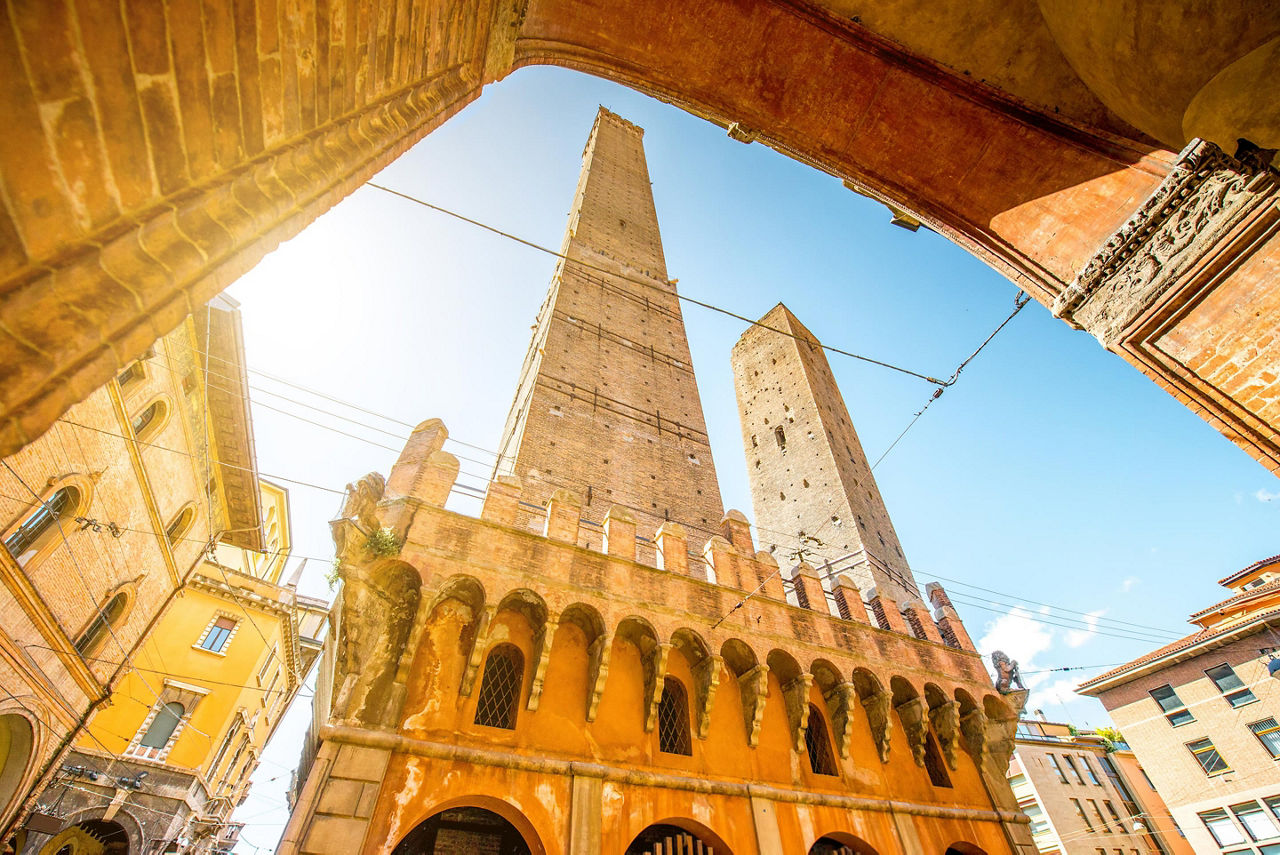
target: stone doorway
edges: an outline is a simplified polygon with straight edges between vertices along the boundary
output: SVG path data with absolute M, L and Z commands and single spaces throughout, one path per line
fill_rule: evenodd
M 392 855 L 506 855 L 531 855 L 531 848 L 514 825 L 496 813 L 478 807 L 456 807 L 439 812 L 413 829 L 394 849 Z

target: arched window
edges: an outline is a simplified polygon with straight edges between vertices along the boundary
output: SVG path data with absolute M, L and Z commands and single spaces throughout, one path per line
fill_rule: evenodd
M 98 612 L 76 641 L 74 646 L 82 656 L 86 656 L 98 647 L 105 638 L 113 629 L 123 614 L 129 597 L 123 592 L 118 592 L 103 606 L 99 607 Z
M 774 431 L 776 444 L 780 449 L 785 451 L 786 445 L 786 441 L 785 432 L 783 426 L 779 425 L 776 426 Z
M 809 718 L 805 736 L 807 752 L 811 769 L 815 774 L 833 776 L 838 774 L 827 731 L 825 720 L 818 708 L 811 704 L 809 708 Z
M 169 702 L 160 707 L 139 743 L 141 748 L 159 751 L 166 747 L 185 713 L 185 709 L 182 704 L 175 702 Z
M 928 733 L 925 748 L 925 767 L 931 782 L 936 787 L 952 787 L 951 780 L 943 757 L 933 733 Z
M 658 713 L 659 751 L 666 753 L 691 756 L 691 747 L 687 695 L 683 686 L 678 680 L 669 677 L 664 679 L 664 683 Z
M 485 663 L 483 677 L 477 703 L 475 723 L 480 725 L 514 730 L 523 675 L 523 653 L 512 644 L 504 643 L 497 646 L 490 651 Z
M 63 486 L 38 505 L 34 511 L 4 540 L 5 547 L 20 566 L 25 566 L 53 537 L 58 537 L 58 522 L 61 518 L 73 516 L 79 509 L 81 493 L 75 486 Z
M 166 537 L 171 546 L 176 545 L 190 529 L 195 517 L 195 510 L 194 506 L 189 505 L 180 511 L 166 527 Z
M 163 400 L 155 400 L 133 418 L 132 427 L 135 438 L 140 442 L 149 440 L 161 427 L 167 414 L 167 406 Z

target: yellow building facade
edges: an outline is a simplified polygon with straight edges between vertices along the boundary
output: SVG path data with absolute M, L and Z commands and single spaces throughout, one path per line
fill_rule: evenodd
M 200 309 L 19 453 L 0 461 L 0 774 L 0 851 L 73 853 L 175 851 L 217 843 L 207 818 L 224 819 L 242 792 L 258 753 L 310 663 L 316 643 L 303 640 L 322 633 L 321 604 L 298 597 L 281 580 L 290 545 L 287 492 L 259 480 L 256 469 L 239 312 L 234 302 L 221 297 Z M 173 723 L 168 744 L 158 749 L 150 743 Z

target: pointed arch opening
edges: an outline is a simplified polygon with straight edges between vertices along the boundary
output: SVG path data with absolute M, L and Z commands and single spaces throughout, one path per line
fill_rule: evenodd
M 504 642 L 495 646 L 486 658 L 474 721 L 479 725 L 510 730 L 515 729 L 524 669 L 524 657 L 519 648 L 512 644 Z
M 806 749 L 811 770 L 814 774 L 827 776 L 838 777 L 838 768 L 835 761 L 824 715 L 816 705 L 810 703 L 808 723 L 805 734 Z

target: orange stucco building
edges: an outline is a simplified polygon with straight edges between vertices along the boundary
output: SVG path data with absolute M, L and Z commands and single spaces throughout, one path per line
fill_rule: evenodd
M 887 516 L 874 484 L 833 476 L 826 462 L 836 440 L 857 478 L 871 478 L 853 429 L 823 433 L 820 425 L 849 418 L 814 337 L 755 327 L 734 350 L 739 373 L 779 337 L 788 345 L 738 383 L 745 437 L 759 418 L 804 427 L 746 450 L 775 481 L 794 469 L 803 503 L 847 496 L 841 555 L 826 555 L 799 531 L 753 530 L 744 515 L 721 504 L 674 282 L 667 279 L 639 128 L 602 108 L 591 134 L 559 266 L 539 318 L 503 439 L 503 453 L 477 519 L 444 508 L 459 470 L 438 419 L 418 426 L 387 479 L 372 473 L 351 486 L 334 529 L 342 583 L 320 669 L 314 715 L 279 853 L 741 853 L 1031 853 L 1031 839 L 1005 777 L 1023 693 L 997 693 L 944 591 L 932 585 L 924 604 L 895 539 L 889 561 Z M 794 391 L 782 404 L 751 390 L 756 384 Z

